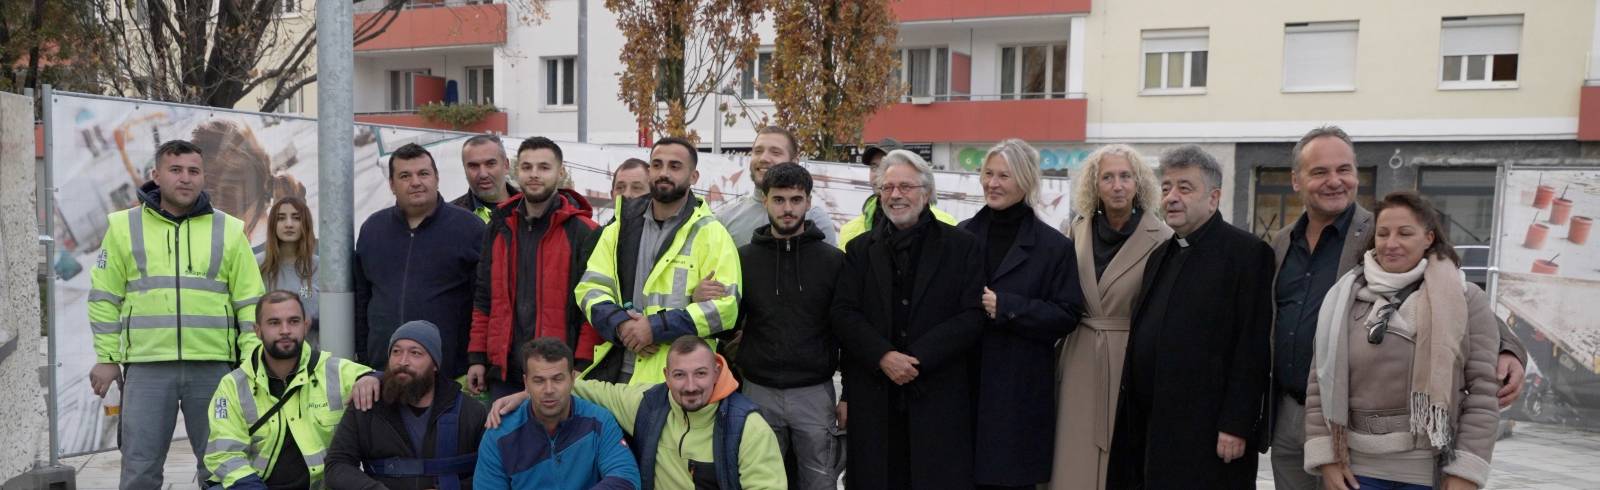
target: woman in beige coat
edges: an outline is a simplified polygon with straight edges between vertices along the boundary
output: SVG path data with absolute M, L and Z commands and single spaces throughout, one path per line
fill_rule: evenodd
M 1441 488 L 1447 490 L 1480 489 L 1488 479 L 1498 423 L 1496 360 L 1500 347 L 1498 324 L 1486 293 L 1462 277 L 1455 252 L 1446 240 L 1437 209 L 1412 190 L 1385 195 L 1375 210 L 1376 230 L 1360 265 L 1343 276 L 1329 291 L 1319 313 L 1312 371 L 1308 378 L 1304 470 L 1321 475 L 1323 486 L 1330 490 L 1353 488 Z
M 1134 299 L 1139 290 L 1150 253 L 1173 233 L 1160 219 L 1158 184 L 1151 166 L 1127 145 L 1109 145 L 1096 150 L 1085 160 L 1083 170 L 1075 185 L 1072 204 L 1077 215 L 1068 234 L 1075 246 L 1079 279 L 1087 307 L 1078 328 L 1064 340 L 1058 364 L 1057 420 L 1050 490 L 1104 489 L 1115 412 Z

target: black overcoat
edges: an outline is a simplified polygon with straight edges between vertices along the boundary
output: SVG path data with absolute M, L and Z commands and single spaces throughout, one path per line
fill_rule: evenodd
M 968 232 L 931 219 L 923 233 L 912 294 L 903 352 L 919 360 L 919 376 L 903 388 L 907 396 L 911 477 L 912 488 L 973 488 L 973 441 L 970 360 L 983 327 L 984 314 L 981 306 L 982 266 L 975 239 Z M 831 313 L 835 332 L 841 343 L 844 390 L 848 397 L 849 423 L 847 480 L 850 488 L 870 489 L 887 488 L 888 422 L 895 414 L 890 407 L 891 380 L 879 369 L 880 358 L 896 348 L 892 335 L 893 267 L 888 237 L 889 225 L 885 224 L 847 244 L 845 265 L 840 271 Z
M 1140 328 L 1141 317 L 1156 308 L 1166 308 L 1166 325 L 1154 349 L 1160 359 L 1152 365 L 1136 366 L 1137 332 L 1130 336 L 1107 476 L 1107 487 L 1124 489 L 1213 488 L 1255 489 L 1257 449 L 1263 442 L 1258 430 L 1264 419 L 1262 408 L 1270 370 L 1269 335 L 1273 315 L 1272 288 L 1274 270 L 1272 249 L 1260 239 L 1213 216 L 1210 230 L 1191 244 L 1192 250 L 1177 274 L 1169 302 L 1162 304 L 1147 304 L 1148 294 L 1161 268 L 1174 266 L 1172 260 L 1161 260 L 1179 246 L 1176 235 L 1154 250 L 1133 318 L 1134 329 Z M 1138 371 L 1155 378 L 1149 413 L 1142 413 L 1130 403 L 1131 373 Z M 1217 454 L 1218 431 L 1246 438 L 1247 445 L 1242 458 L 1225 465 Z
M 996 318 L 987 320 L 976 358 L 976 482 L 988 485 L 1022 486 L 1044 483 L 1050 480 L 1055 431 L 1055 343 L 1073 331 L 1084 310 L 1084 300 L 1077 274 L 1076 255 L 1072 240 L 1031 215 L 1020 223 L 1016 238 L 992 276 L 986 278 L 986 286 L 997 293 Z M 959 226 L 977 238 L 979 258 L 987 256 L 987 236 L 994 214 L 987 206 Z

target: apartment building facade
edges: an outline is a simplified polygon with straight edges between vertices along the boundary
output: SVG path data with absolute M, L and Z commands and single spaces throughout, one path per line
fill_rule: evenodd
M 1600 0 L 1507 3 L 1487 0 L 1396 2 L 1361 0 L 1333 3 L 1186 2 L 1175 0 L 900 0 L 892 5 L 899 21 L 899 80 L 905 84 L 906 96 L 868 119 L 863 136 L 868 143 L 891 137 L 945 169 L 974 170 L 988 147 L 1007 137 L 1021 137 L 1040 147 L 1046 172 L 1071 173 L 1096 146 L 1126 142 L 1152 158 L 1171 146 L 1194 143 L 1217 155 L 1225 167 L 1223 212 L 1229 220 L 1263 234 L 1293 222 L 1302 207 L 1289 184 L 1290 149 L 1300 133 L 1322 124 L 1339 124 L 1356 139 L 1364 203 L 1392 190 L 1419 189 L 1445 206 L 1456 243 L 1483 244 L 1489 241 L 1496 171 L 1506 165 L 1594 165 L 1600 155 Z M 357 119 L 391 124 L 435 126 L 414 114 L 416 105 L 442 99 L 488 101 L 501 109 L 474 130 L 543 135 L 560 140 L 577 139 L 576 93 L 589 90 L 588 141 L 607 144 L 636 144 L 640 136 L 633 117 L 616 95 L 623 38 L 601 0 L 547 0 L 548 19 L 529 23 L 517 5 L 488 0 L 415 0 L 383 37 L 356 47 Z M 763 42 L 750 71 L 726 82 L 736 90 L 723 101 L 771 111 L 759 84 L 771 55 L 773 31 L 770 20 L 758 28 Z M 577 87 L 578 1 L 588 1 L 589 83 Z M 720 132 L 723 150 L 740 151 L 754 139 L 753 124 L 743 121 Z M 717 103 L 707 104 L 692 125 L 710 148 Z M 357 23 L 371 6 L 378 0 L 357 2 Z

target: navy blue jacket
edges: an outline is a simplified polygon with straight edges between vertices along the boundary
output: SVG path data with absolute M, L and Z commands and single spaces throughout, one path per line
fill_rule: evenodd
M 997 313 L 995 319 L 987 319 L 977 357 L 976 410 L 976 481 L 985 485 L 1022 486 L 1043 483 L 1050 479 L 1055 430 L 1055 343 L 1075 329 L 1085 307 L 1077 274 L 1076 255 L 1072 241 L 1033 215 L 1022 220 L 1015 239 L 992 277 L 985 278 L 985 285 L 997 294 Z M 987 236 L 992 220 L 993 209 L 985 207 L 972 218 L 958 225 L 978 238 L 973 260 L 981 264 L 986 256 Z
M 401 210 L 393 206 L 376 212 L 361 225 L 353 267 L 355 295 L 355 349 L 358 361 L 379 370 L 386 369 L 390 336 L 404 322 L 426 319 L 438 326 L 441 340 L 442 361 L 439 375 L 453 379 L 465 373 L 476 266 L 480 258 L 485 224 L 475 214 L 445 203 L 441 197 L 433 214 L 423 220 L 415 231 L 411 230 Z

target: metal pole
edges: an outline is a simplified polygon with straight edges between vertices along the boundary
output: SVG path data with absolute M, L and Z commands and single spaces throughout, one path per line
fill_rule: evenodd
M 53 115 L 53 86 L 45 83 L 42 87 L 41 105 L 44 130 L 44 171 L 36 177 L 43 183 L 38 188 L 42 191 L 36 198 L 44 217 L 44 233 L 39 238 L 45 249 L 45 271 L 49 272 L 46 277 L 45 297 L 42 302 L 47 310 L 46 318 L 49 346 L 47 352 L 49 393 L 47 398 L 49 415 L 49 465 L 53 467 L 59 464 L 60 443 L 58 432 L 59 403 L 57 398 L 60 394 L 57 384 L 57 348 L 54 262 L 56 247 L 53 237 L 53 195 Z M 32 98 L 32 88 L 24 92 Z
M 318 222 L 321 234 L 318 250 L 320 256 L 318 267 L 321 348 L 349 359 L 354 354 L 352 264 L 354 230 L 353 225 L 353 15 L 351 1 L 322 1 L 316 3 L 318 96 Z
M 577 79 L 575 88 L 577 99 L 577 141 L 581 143 L 588 143 L 588 96 L 587 91 L 588 31 L 588 8 L 589 0 L 579 0 L 578 46 L 576 63 Z

